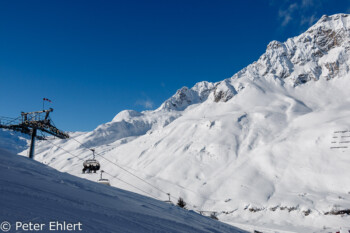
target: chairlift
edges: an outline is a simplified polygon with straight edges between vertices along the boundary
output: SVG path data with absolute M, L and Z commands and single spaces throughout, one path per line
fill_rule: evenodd
M 95 151 L 94 149 L 90 149 L 93 153 L 93 158 L 91 159 L 87 159 L 89 160 L 84 161 L 83 165 L 84 167 L 82 170 L 83 173 L 87 172 L 88 173 L 92 173 L 92 172 L 96 173 L 100 168 L 100 164 L 95 158 Z
M 110 186 L 110 183 L 108 179 L 103 179 L 102 177 L 102 173 L 105 171 L 101 170 L 100 176 L 100 180 L 99 178 L 98 183 L 99 183 Z

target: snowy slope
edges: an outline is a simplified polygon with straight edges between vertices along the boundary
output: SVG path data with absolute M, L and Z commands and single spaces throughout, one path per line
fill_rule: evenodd
M 244 232 L 233 227 L 219 222 L 162 202 L 133 193 L 95 183 L 60 172 L 34 161 L 0 150 L 1 163 L 0 168 L 0 221 L 7 221 L 12 224 L 11 232 L 15 232 L 15 222 L 36 223 L 46 224 L 40 232 L 49 232 L 49 221 L 55 221 L 73 223 L 81 223 L 82 232 L 112 232 L 197 232 Z M 17 232 L 24 232 L 25 230 L 19 228 Z
M 17 153 L 21 152 L 26 149 L 27 149 L 28 145 L 28 141 L 30 137 L 27 135 L 11 131 L 2 129 L 0 129 L 0 148 L 1 148 L 13 153 Z
M 38 143 L 36 159 L 57 169 L 95 181 L 98 176 L 81 174 L 82 160 L 92 157 L 90 152 L 85 147 L 94 148 L 106 158 L 177 197 L 181 196 L 197 210 L 217 211 L 220 220 L 244 226 L 254 225 L 271 232 L 328 232 L 334 230 L 350 228 L 350 216 L 324 214 L 331 211 L 350 209 L 350 164 L 349 149 L 331 149 L 337 131 L 349 131 L 350 121 L 350 59 L 350 16 L 343 14 L 323 16 L 317 23 L 302 34 L 283 43 L 275 41 L 269 43 L 266 51 L 258 60 L 230 78 L 217 83 L 201 82 L 190 88 L 184 87 L 154 111 L 137 112 L 129 110 L 119 113 L 112 121 L 97 127 L 93 132 L 72 134 L 72 139 L 51 141 L 78 157 L 70 159 L 71 155 L 48 142 Z M 132 176 L 100 156 L 99 159 L 104 170 L 117 177 L 125 180 L 162 199 L 167 199 L 166 195 Z M 112 185 L 138 192 L 132 188 L 113 178 Z

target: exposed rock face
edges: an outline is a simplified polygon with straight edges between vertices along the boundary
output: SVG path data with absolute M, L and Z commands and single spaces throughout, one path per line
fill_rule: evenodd
M 190 90 L 188 87 L 184 87 L 178 90 L 174 96 L 173 96 L 163 103 L 159 109 L 166 110 L 183 110 L 190 105 L 193 104 L 204 102 L 208 97 L 210 93 L 213 89 L 214 88 L 214 84 L 210 82 L 203 81 L 198 83 L 193 87 Z
M 285 42 L 273 41 L 268 44 L 266 51 L 257 61 L 240 71 L 231 78 L 216 83 L 202 82 L 198 83 L 191 89 L 184 87 L 177 91 L 175 95 L 162 104 L 161 109 L 174 110 L 183 110 L 190 105 L 206 101 L 208 98 L 212 101 L 217 102 L 225 102 L 230 100 L 250 82 L 262 78 L 278 80 L 281 84 L 295 86 L 304 84 L 310 81 L 316 81 L 322 78 L 329 80 L 337 77 L 346 75 L 350 69 L 349 55 L 350 45 L 350 17 L 346 14 L 336 14 L 338 15 L 328 16 L 324 15 L 315 25 L 299 36 L 289 39 Z M 239 85 L 237 79 L 241 79 Z
M 350 44 L 350 18 L 345 14 L 339 14 L 331 16 L 324 16 L 313 26 L 304 33 L 299 36 L 289 39 L 283 43 L 276 41 L 270 42 L 265 53 L 260 57 L 258 61 L 249 66 L 245 69 L 233 76 L 233 78 L 240 78 L 245 76 L 249 76 L 253 79 L 264 77 L 273 76 L 291 85 L 296 86 L 300 85 L 312 80 L 315 81 L 321 78 L 331 79 L 337 77 L 339 73 L 343 75 L 349 71 L 349 63 L 348 59 Z
M 226 102 L 232 98 L 233 96 L 237 94 L 237 92 L 236 90 L 227 79 L 225 81 L 217 83 L 213 91 L 214 99 L 215 102 Z

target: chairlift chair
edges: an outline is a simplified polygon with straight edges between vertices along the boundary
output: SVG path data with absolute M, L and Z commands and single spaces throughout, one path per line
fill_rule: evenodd
M 94 172 L 95 174 L 100 168 L 100 164 L 95 158 L 95 151 L 94 149 L 90 149 L 93 153 L 93 159 L 89 159 L 85 161 L 84 160 L 83 166 L 84 168 L 82 170 L 83 173 L 87 172 L 88 173 Z

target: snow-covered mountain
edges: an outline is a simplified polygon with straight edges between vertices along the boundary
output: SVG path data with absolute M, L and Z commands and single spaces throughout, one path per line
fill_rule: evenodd
M 53 231 L 60 232 L 68 232 L 73 230 L 61 230 L 64 224 L 75 224 L 73 232 L 109 233 L 124 232 L 191 232 L 196 233 L 200 232 L 207 233 L 211 232 L 244 233 L 240 230 L 190 211 L 133 193 L 89 181 L 59 172 L 37 162 L 5 151 L 0 149 L 1 162 L 0 167 L 0 219 L 2 224 L 4 220 L 11 224 L 10 232 L 23 232 L 30 231 L 49 232 Z M 1 224 L 1 231 L 6 231 L 6 226 Z M 28 225 L 32 223 L 31 230 Z M 36 230 L 33 224 L 37 224 Z
M 129 110 L 121 112 L 110 122 L 99 126 L 92 132 L 72 134 L 72 139 L 58 140 L 51 141 L 65 150 L 56 147 L 50 142 L 38 142 L 36 159 L 59 170 L 96 181 L 97 175 L 81 174 L 83 160 L 91 157 L 91 152 L 85 148 L 93 148 L 104 157 L 96 157 L 101 161 L 102 168 L 117 178 L 125 180 L 162 199 L 168 198 L 164 193 L 144 183 L 117 167 L 114 163 L 177 197 L 181 196 L 197 210 L 217 211 L 220 220 L 249 229 L 249 225 L 259 226 L 265 232 L 327 232 L 341 228 L 350 228 L 350 215 L 334 215 L 350 208 L 350 160 L 348 148 L 333 148 L 346 146 L 350 121 L 350 16 L 345 14 L 324 16 L 313 26 L 299 36 L 289 39 L 284 43 L 273 41 L 268 45 L 266 51 L 259 59 L 230 78 L 217 83 L 201 82 L 191 88 L 183 87 L 154 111 L 137 112 Z M 136 192 L 140 192 L 114 178 L 111 185 Z M 73 158 L 67 151 L 77 156 Z

